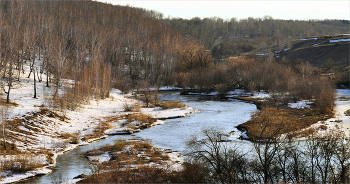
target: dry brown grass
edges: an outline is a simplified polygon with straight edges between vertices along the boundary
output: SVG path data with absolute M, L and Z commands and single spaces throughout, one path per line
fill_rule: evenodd
M 126 140 L 118 140 L 116 141 L 115 141 L 114 145 L 108 145 L 104 147 L 103 147 L 99 150 L 106 152 L 104 151 L 116 152 L 124 150 L 125 146 L 129 144 L 128 143 Z
M 301 130 L 309 127 L 313 124 L 326 119 L 327 116 L 331 117 L 334 115 L 331 111 L 327 112 L 329 114 L 322 114 L 316 109 L 300 109 L 284 107 L 280 107 L 277 109 L 275 104 L 269 101 L 261 102 L 256 99 L 248 99 L 254 101 L 257 105 L 261 112 L 252 114 L 252 119 L 238 126 L 239 129 L 247 131 L 247 135 L 252 139 L 270 138 L 279 136 L 280 134 L 289 133 L 288 137 L 301 136 L 299 135 L 307 136 L 313 132 L 308 131 L 298 132 Z
M 6 99 L 1 99 L 0 104 L 3 104 L 10 107 L 18 107 L 19 104 L 18 104 L 14 102 L 13 102 L 9 101 L 11 102 L 6 102 Z
M 325 125 L 320 125 L 319 128 L 323 130 L 327 130 L 328 127 Z
M 136 168 L 130 168 L 126 170 L 119 169 L 111 171 L 103 172 L 95 174 L 91 176 L 86 179 L 79 182 L 77 183 L 165 183 L 170 180 L 169 179 L 170 174 L 167 174 L 166 171 L 153 167 L 140 167 Z
M 123 106 L 124 110 L 124 112 L 140 112 L 141 107 L 140 103 L 133 104 L 133 105 L 125 103 Z
M 93 131 L 95 135 L 96 134 L 97 137 L 104 135 L 104 131 L 112 127 L 110 124 L 104 121 L 101 121 L 98 126 L 97 125 Z
M 53 136 L 62 136 L 56 132 L 49 132 L 43 128 L 42 124 L 43 125 L 50 123 L 50 120 L 46 121 L 43 121 L 43 117 L 47 116 L 49 117 L 61 119 L 57 114 L 52 112 L 46 108 L 40 107 L 40 111 L 27 113 L 21 117 L 17 117 L 13 119 L 7 121 L 5 126 L 6 130 L 10 130 L 5 132 L 6 141 L 6 145 L 11 145 L 6 147 L 6 150 L 2 148 L 1 151 L 2 154 L 18 154 L 18 149 L 12 149 L 13 146 L 9 142 L 16 142 L 16 141 L 24 143 L 24 146 L 27 147 L 28 151 L 33 151 L 36 153 L 37 150 L 33 150 L 30 145 L 37 144 L 39 141 L 36 135 L 39 134 L 39 135 L 48 134 L 53 134 Z M 0 135 L 2 138 L 2 132 L 1 130 Z
M 168 101 L 163 101 L 165 102 L 161 102 L 159 105 L 164 109 L 179 108 L 186 108 L 186 105 L 180 102 L 176 101 L 170 101 L 172 102 Z
M 350 109 L 349 109 L 344 112 L 344 113 L 346 116 L 350 116 Z
M 76 133 L 61 133 L 61 135 L 63 139 L 67 139 L 69 143 L 74 144 L 78 144 L 80 141 L 80 133 L 78 132 L 74 132 Z
M 150 115 L 139 113 L 135 113 L 127 115 L 127 120 L 130 124 L 133 121 L 138 121 L 142 123 L 140 124 L 149 124 L 149 125 L 153 123 L 154 121 L 155 123 L 155 119 Z
M 107 123 L 109 123 L 114 122 L 119 120 L 119 116 L 118 115 L 114 115 L 112 116 L 106 117 L 104 118 Z
M 314 135 L 316 133 L 316 129 L 312 128 L 309 128 L 299 131 L 290 132 L 288 135 L 288 138 L 291 139 L 294 137 L 307 137 L 311 135 Z
M 4 143 L 1 139 L 0 144 L 0 154 L 3 155 L 18 155 L 24 153 L 22 152 L 18 149 L 17 148 L 15 144 L 8 142 L 6 142 L 6 148 L 5 150 Z
M 124 114 L 119 117 L 122 118 L 126 119 L 126 124 L 124 124 L 124 126 L 128 126 L 129 128 L 136 129 L 138 128 L 143 129 L 150 127 L 155 121 L 156 123 L 156 119 L 154 118 L 150 115 L 145 114 L 141 113 L 133 113 L 129 114 Z M 131 123 L 134 122 L 134 123 L 132 126 Z
M 24 155 L 18 155 L 14 157 L 5 159 L 0 162 L 0 170 L 8 171 L 12 171 L 18 173 L 23 173 L 27 171 L 34 170 L 32 169 L 44 166 L 36 160 L 30 155 L 26 154 Z
M 139 141 L 131 142 L 128 144 L 132 145 L 133 148 L 137 150 L 141 151 L 145 149 L 150 149 L 154 146 L 151 145 L 151 141 L 149 140 L 141 140 Z
M 202 168 L 198 165 L 186 163 L 185 162 L 183 171 L 170 171 L 154 167 L 145 166 L 134 168 L 129 168 L 125 169 L 117 168 L 112 171 L 100 172 L 93 174 L 95 175 L 90 176 L 85 179 L 78 182 L 79 184 L 82 183 L 208 183 L 205 179 L 208 174 L 206 170 L 200 169 Z
M 126 165 L 142 165 L 151 162 L 158 163 L 162 164 L 164 161 L 169 160 L 168 155 L 163 152 L 159 149 L 152 146 L 150 140 L 135 140 L 133 141 L 117 140 L 114 145 L 108 145 L 103 147 L 98 150 L 94 150 L 85 154 L 88 156 L 95 156 L 100 155 L 107 152 L 111 155 L 112 160 L 108 162 L 104 162 L 98 165 L 99 169 L 104 170 L 104 169 L 108 170 L 120 168 Z

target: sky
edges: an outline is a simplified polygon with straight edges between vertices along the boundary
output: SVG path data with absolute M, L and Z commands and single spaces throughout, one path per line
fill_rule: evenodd
M 190 19 L 194 17 L 198 17 L 202 18 L 209 17 L 216 17 L 223 18 L 224 20 L 233 18 L 242 19 L 250 17 L 257 18 L 262 18 L 267 15 L 271 16 L 275 19 L 294 20 L 304 20 L 317 19 L 321 20 L 326 19 L 341 19 L 350 20 L 350 5 L 349 0 L 331 1 L 333 0 L 296 0 L 292 1 L 272 0 L 273 1 L 258 0 L 260 1 L 252 0 L 241 1 L 237 0 L 221 0 L 217 1 L 211 0 L 180 0 L 176 1 L 166 0 L 157 0 L 153 1 L 147 0 L 126 0 L 121 1 L 117 0 L 99 0 L 97 1 L 110 3 L 116 5 L 128 5 L 134 7 L 138 7 L 156 11 L 164 14 L 164 18 L 171 17 L 178 17 L 186 19 Z

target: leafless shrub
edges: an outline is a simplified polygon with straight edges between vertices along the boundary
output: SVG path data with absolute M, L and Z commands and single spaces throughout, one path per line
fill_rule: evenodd
M 78 132 L 74 132 L 76 133 L 73 133 L 72 137 L 70 139 L 70 143 L 73 144 L 78 144 L 80 141 L 81 134 Z
M 124 112 L 139 112 L 141 107 L 140 103 L 138 103 L 131 105 L 127 103 L 126 102 L 123 106 L 124 110 Z
M 192 139 L 189 143 L 188 161 L 196 165 L 203 170 L 209 171 L 205 181 L 213 183 L 348 183 L 350 180 L 349 170 L 350 166 L 347 161 L 350 161 L 350 142 L 342 132 L 335 131 L 328 134 L 323 137 L 318 137 L 312 132 L 306 141 L 286 142 L 281 142 L 276 139 L 265 139 L 254 142 L 253 154 L 242 154 L 236 148 L 228 149 L 224 143 L 215 141 L 221 138 L 221 134 L 208 129 L 204 140 Z
M 18 155 L 16 156 L 10 157 L 6 159 L 2 159 L 0 162 L 0 170 L 7 170 L 15 172 L 24 173 L 24 172 L 32 170 L 36 168 L 44 166 L 38 160 L 33 157 L 29 155 Z
M 323 130 L 327 130 L 328 127 L 325 125 L 320 125 L 319 128 Z

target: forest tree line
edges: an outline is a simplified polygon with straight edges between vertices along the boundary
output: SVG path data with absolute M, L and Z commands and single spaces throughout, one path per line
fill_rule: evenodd
M 121 88 L 136 85 L 138 80 L 145 80 L 154 85 L 159 85 L 170 79 L 176 63 L 182 52 L 186 49 L 187 45 L 193 45 L 192 41 L 186 39 L 178 32 L 160 22 L 158 13 L 137 8 L 117 6 L 91 1 L 0 1 L 0 67 L 2 92 L 7 95 L 7 101 L 10 100 L 11 89 L 14 82 L 18 82 L 24 71 L 24 63 L 30 64 L 30 72 L 28 76 L 34 75 L 34 99 L 36 95 L 36 82 L 46 82 L 47 88 L 52 84 L 59 89 L 62 79 L 71 79 L 75 81 L 73 88 L 66 91 L 66 97 L 71 99 L 70 102 L 77 99 L 88 98 L 92 96 L 99 98 L 107 97 L 112 86 Z M 48 74 L 46 79 L 42 78 L 43 74 Z M 55 98 L 55 100 L 61 101 L 66 98 L 61 99 Z
M 173 18 L 163 19 L 163 22 L 177 30 L 181 30 L 187 37 L 194 38 L 199 44 L 204 45 L 205 49 L 213 50 L 213 56 L 216 58 L 222 55 L 239 55 L 257 48 L 266 48 L 272 44 L 284 44 L 290 40 L 319 35 L 327 35 L 347 33 L 349 30 L 349 20 L 285 20 L 275 19 L 270 16 L 265 16 L 262 18 L 255 18 L 251 17 L 239 20 L 237 18 L 225 19 L 214 17 L 206 18 L 202 19 L 197 17 L 191 19 Z M 220 43 L 222 48 L 223 47 L 221 52 L 217 53 L 217 47 Z
M 283 94 L 282 98 L 296 94 L 301 98 L 307 97 L 314 98 L 317 93 L 315 85 L 319 83 L 328 84 L 323 81 L 329 79 L 319 77 L 320 72 L 311 68 L 308 64 L 298 65 L 289 65 L 275 62 L 273 56 L 268 56 L 260 61 L 244 58 L 218 63 L 207 49 L 208 45 L 202 42 L 205 34 L 214 34 L 209 37 L 214 40 L 222 35 L 228 35 L 242 37 L 294 37 L 303 34 L 314 34 L 338 32 L 342 32 L 346 27 L 344 22 L 332 21 L 323 23 L 311 21 L 288 21 L 276 20 L 269 17 L 262 19 L 254 19 L 250 18 L 239 21 L 235 19 L 227 21 L 217 18 L 209 19 L 173 20 L 161 19 L 163 14 L 138 8 L 118 6 L 90 1 L 1 1 L 0 44 L 1 87 L 9 102 L 12 84 L 22 75 L 24 63 L 29 63 L 31 70 L 28 76 L 34 75 L 34 93 L 36 89 L 36 81 L 46 81 L 47 87 L 50 80 L 58 89 L 61 84 L 62 79 L 73 79 L 75 83 L 71 89 L 67 90 L 63 98 L 56 97 L 52 99 L 62 105 L 64 101 L 72 103 L 68 108 L 74 108 L 78 105 L 74 101 L 83 101 L 87 98 L 93 97 L 102 98 L 108 97 L 110 88 L 116 87 L 124 91 L 146 82 L 154 86 L 171 85 L 194 88 L 207 92 L 215 90 L 223 92 L 237 88 L 241 88 L 249 90 L 265 90 L 279 94 Z M 177 24 L 185 26 L 173 29 Z M 327 109 L 331 108 L 331 104 L 327 102 Z M 46 74 L 47 78 L 43 79 L 41 74 Z

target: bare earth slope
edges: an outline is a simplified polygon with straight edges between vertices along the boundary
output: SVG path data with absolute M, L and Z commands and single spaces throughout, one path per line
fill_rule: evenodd
M 322 36 L 303 39 L 293 41 L 293 46 L 286 51 L 280 52 L 279 57 L 283 57 L 284 56 L 289 59 L 293 61 L 294 60 L 301 59 L 305 61 L 309 61 L 312 66 L 320 67 L 324 67 L 324 62 L 328 59 L 333 59 L 335 62 L 335 68 L 338 69 L 349 66 L 349 46 L 350 40 L 349 35 L 339 35 L 337 36 Z

